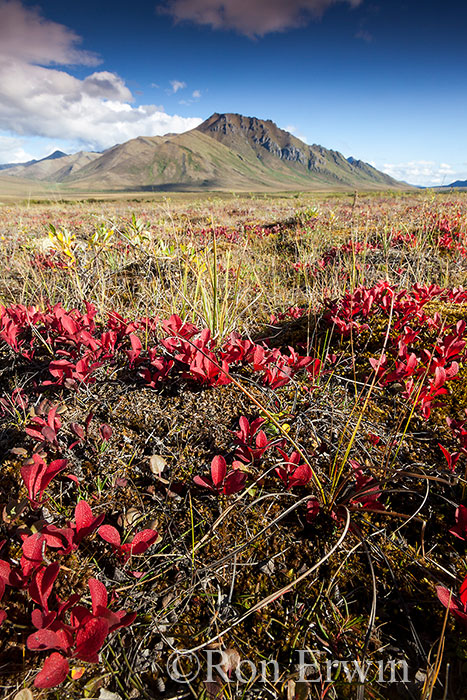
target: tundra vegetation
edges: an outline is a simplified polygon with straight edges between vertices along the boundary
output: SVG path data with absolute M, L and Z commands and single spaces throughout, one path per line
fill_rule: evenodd
M 330 674 L 321 668 L 313 683 L 300 680 L 297 650 L 314 650 L 330 659 L 369 665 L 365 698 L 461 698 L 467 665 L 467 328 L 467 199 L 464 194 L 415 194 L 162 197 L 144 200 L 11 204 L 0 208 L 0 410 L 1 432 L 0 533 L 0 684 L 4 698 L 93 698 L 108 690 L 123 698 L 356 698 L 360 691 L 338 664 Z M 206 683 L 202 673 L 184 686 L 169 677 L 166 664 L 174 650 L 224 651 L 225 674 Z M 234 671 L 239 659 L 277 661 L 280 678 L 263 683 L 239 680 Z M 377 666 L 395 659 L 407 662 L 408 682 L 386 683 Z

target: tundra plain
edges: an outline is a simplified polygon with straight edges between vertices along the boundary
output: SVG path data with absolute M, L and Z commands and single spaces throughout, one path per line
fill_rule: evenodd
M 363 194 L 171 195 L 19 202 L 14 191 L 0 208 L 0 455 L 0 685 L 3 698 L 99 698 L 112 691 L 120 698 L 356 698 L 363 688 L 338 665 L 306 682 L 297 667 L 297 650 L 313 650 L 329 660 L 369 665 L 364 698 L 461 698 L 467 663 L 467 363 L 467 194 L 425 191 Z M 177 649 L 198 652 L 202 670 L 186 684 L 171 678 L 166 664 Z M 240 660 L 276 661 L 280 676 L 260 683 L 236 673 Z M 203 672 L 206 650 L 223 652 L 224 671 L 206 682 Z M 396 660 L 407 664 L 408 680 L 397 674 L 392 684 L 378 674 L 379 665 Z

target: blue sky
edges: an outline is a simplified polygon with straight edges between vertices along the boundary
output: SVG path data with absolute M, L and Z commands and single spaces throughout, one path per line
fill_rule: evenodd
M 61 0 L 0 0 L 0 162 L 17 162 L 47 155 L 53 150 L 100 150 L 133 137 L 188 130 L 214 112 L 234 112 L 270 119 L 303 139 L 362 159 L 395 176 L 416 184 L 445 184 L 467 176 L 467 94 L 466 57 L 467 5 L 459 0 L 445 2 L 405 0 L 139 0 L 132 3 L 106 0 L 66 3 Z

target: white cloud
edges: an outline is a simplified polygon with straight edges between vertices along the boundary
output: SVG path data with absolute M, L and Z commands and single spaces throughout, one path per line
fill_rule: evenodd
M 96 97 L 102 99 L 126 101 L 132 101 L 133 97 L 130 91 L 125 85 L 123 80 L 115 74 L 107 71 L 96 72 L 85 78 L 82 82 L 81 88 L 84 93 L 91 97 Z
M 202 121 L 197 118 L 186 118 L 176 115 L 168 115 L 161 106 L 151 105 L 132 106 L 133 96 L 121 77 L 109 71 L 97 71 L 80 80 L 66 71 L 50 65 L 74 62 L 87 65 L 97 62 L 94 56 L 76 49 L 78 37 L 64 26 L 42 19 L 37 10 L 24 7 L 16 0 L 0 0 L 0 131 L 19 136 L 39 136 L 55 139 L 74 140 L 78 148 L 99 150 L 140 135 L 159 135 L 169 132 L 180 132 L 193 128 Z M 6 162 L 6 158 L 0 156 L 0 162 Z
M 176 80 L 172 80 L 171 82 L 170 80 L 171 87 L 171 91 L 169 91 L 173 94 L 177 93 L 179 90 L 184 89 L 188 86 L 185 82 Z
M 463 171 L 461 164 L 457 165 L 453 165 L 446 163 L 438 163 L 434 161 L 423 160 L 398 163 L 386 163 L 377 167 L 397 179 L 402 180 L 414 185 L 429 186 L 446 185 L 458 179 L 467 179 L 467 166 Z
M 15 137 L 0 135 L 0 163 L 19 163 L 28 161 L 34 159 L 33 155 L 24 149 L 24 140 Z
M 214 29 L 232 29 L 251 37 L 264 35 L 271 32 L 276 32 L 305 25 L 311 17 L 319 17 L 331 6 L 339 2 L 344 2 L 353 7 L 358 6 L 363 0 L 254 0 L 188 0 L 168 0 L 159 10 L 172 16 L 177 21 L 189 20 L 198 24 L 210 26 Z
M 13 59 L 17 59 L 23 62 L 46 65 L 57 64 L 71 64 L 94 65 L 99 62 L 95 55 L 75 48 L 82 41 L 74 32 L 62 25 L 43 18 L 37 8 L 31 7 L 27 8 L 23 6 L 19 0 L 0 0 L 0 53 Z
M 198 102 L 201 97 L 201 92 L 200 90 L 196 90 L 192 92 L 192 95 L 190 99 L 183 99 L 179 100 L 179 104 L 181 105 L 188 106 L 192 105 L 194 102 Z

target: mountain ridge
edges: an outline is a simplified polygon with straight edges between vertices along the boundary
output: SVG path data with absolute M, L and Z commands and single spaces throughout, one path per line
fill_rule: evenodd
M 28 164 L 18 165 L 3 171 L 4 176 L 28 178 L 45 183 L 54 183 L 70 191 L 77 188 L 106 191 L 152 190 L 188 191 L 223 190 L 256 191 L 289 191 L 337 189 L 407 189 L 407 184 L 399 182 L 362 161 L 353 158 L 347 159 L 340 153 L 316 144 L 310 146 L 271 121 L 232 113 L 214 113 L 197 127 L 184 133 L 161 136 L 140 136 L 99 153 L 81 151 L 76 154 L 50 157 Z
M 61 158 L 68 155 L 68 154 L 58 150 L 55 150 L 54 152 L 47 156 L 41 159 L 33 159 L 29 161 L 17 163 L 10 163 L 0 164 L 0 171 L 2 171 L 18 167 L 29 166 L 35 164 L 39 162 Z
M 467 188 L 467 180 L 457 180 L 447 185 L 444 185 L 440 186 L 444 189 L 455 188 Z

